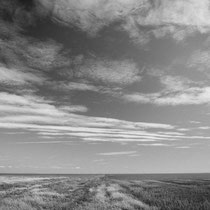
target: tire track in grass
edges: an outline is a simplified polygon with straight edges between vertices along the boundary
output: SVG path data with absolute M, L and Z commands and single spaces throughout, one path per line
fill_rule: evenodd
M 141 201 L 136 199 L 131 195 L 127 194 L 119 184 L 115 183 L 110 183 L 104 182 L 95 188 L 91 188 L 90 191 L 93 193 L 95 193 L 95 200 L 99 202 L 103 204 L 101 205 L 107 206 L 108 204 L 114 207 L 116 207 L 116 209 L 130 209 L 128 210 L 137 209 L 143 209 L 147 210 L 154 209 L 154 207 L 151 207 Z

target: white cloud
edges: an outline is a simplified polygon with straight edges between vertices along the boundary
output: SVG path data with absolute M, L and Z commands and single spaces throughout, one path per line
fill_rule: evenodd
M 152 144 L 138 144 L 139 146 L 143 146 L 156 147 L 163 147 L 172 146 L 168 144 L 158 143 L 154 143 Z
M 206 46 L 201 49 L 194 51 L 191 56 L 188 60 L 186 66 L 192 71 L 194 70 L 202 73 L 199 74 L 203 74 L 205 76 L 204 80 L 210 78 L 209 68 L 210 64 L 210 57 L 209 40 L 203 43 Z
M 208 50 L 198 50 L 194 52 L 188 61 L 188 63 L 187 63 L 189 67 L 196 67 L 197 70 L 205 70 L 205 68 L 208 68 L 210 64 L 209 57 L 210 59 L 210 51 Z
M 18 69 L 22 70 L 27 70 L 26 73 L 30 71 L 30 73 L 37 75 L 39 71 L 44 72 L 52 70 L 56 68 L 67 67 L 71 64 L 71 60 L 66 54 L 64 50 L 62 45 L 54 41 L 43 41 L 28 36 L 24 36 L 19 33 L 15 32 L 11 29 L 7 31 L 6 36 L 10 36 L 10 39 L 5 39 L 0 38 L 0 48 L 4 57 L 4 62 L 12 69 Z M 4 22 L 3 28 L 8 27 L 9 23 Z M 3 29 L 0 33 L 1 35 L 5 33 Z M 15 25 L 10 25 L 13 26 L 15 29 Z
M 179 41 L 195 32 L 205 33 L 209 31 L 210 25 L 208 21 L 210 17 L 209 8 L 209 0 L 203 0 L 202 1 L 192 0 L 184 1 L 186 0 L 153 0 L 155 1 L 145 0 L 140 1 L 138 0 L 118 0 L 114 1 L 110 0 L 106 1 L 102 0 L 83 0 L 79 1 L 73 0 L 57 0 L 53 1 L 47 0 L 44 1 L 38 0 L 52 15 L 54 20 L 67 25 L 75 25 L 82 30 L 87 32 L 91 35 L 95 35 L 100 30 L 104 27 L 116 21 L 121 20 L 123 28 L 129 33 L 131 38 L 138 42 L 143 43 L 147 42 L 148 39 L 152 34 L 158 38 L 168 35 Z M 146 27 L 150 28 L 146 32 L 142 32 L 141 27 L 147 28 Z
M 124 143 L 124 144 L 130 142 L 154 142 L 157 140 L 155 139 L 151 139 L 143 138 L 139 137 L 139 139 L 135 138 L 137 139 L 129 138 L 115 138 L 111 137 L 111 134 L 109 138 L 100 137 L 102 138 L 94 137 L 84 137 L 83 140 L 93 142 L 109 142 Z
M 70 66 L 71 63 L 70 54 L 69 57 L 65 55 L 64 54 L 62 45 L 56 42 L 52 41 L 48 41 L 42 42 L 38 40 L 35 40 L 34 44 L 28 44 L 26 49 L 24 50 L 26 51 L 23 55 L 27 62 L 28 63 L 26 64 L 32 68 L 39 69 L 42 71 L 48 71 L 53 70 L 57 68 L 65 68 Z
M 204 33 L 209 31 L 210 25 L 208 20 L 210 16 L 209 9 L 209 1 L 207 0 L 202 1 L 192 0 L 187 1 L 179 0 L 173 0 L 175 1 L 167 0 L 161 0 L 157 1 L 145 1 L 145 10 L 141 12 L 141 11 L 130 15 L 127 19 L 127 24 L 134 26 L 129 28 L 131 33 L 136 30 L 137 27 L 145 26 L 154 26 L 149 32 L 159 38 L 169 35 L 178 41 L 183 39 L 187 36 L 192 34 L 193 32 L 197 32 Z M 140 28 L 138 31 L 141 31 Z M 139 33 L 141 36 L 141 32 Z M 132 23 L 135 22 L 135 24 Z
M 17 142 L 14 144 L 56 144 L 67 143 L 67 141 L 54 141 L 50 140 L 52 141 L 34 141 L 36 142 L 32 141 L 21 142 Z
M 183 139 L 209 139 L 209 137 L 201 136 L 187 136 L 183 133 L 174 131 L 180 129 L 168 124 L 139 122 L 133 122 L 111 118 L 95 117 L 72 113 L 73 112 L 80 112 L 87 111 L 86 107 L 74 105 L 70 105 L 67 107 L 57 106 L 53 105 L 53 101 L 46 100 L 40 97 L 31 95 L 18 95 L 2 92 L 0 95 L 0 128 L 9 129 L 14 129 L 23 130 L 27 132 L 34 132 L 41 137 L 48 138 L 56 138 L 65 137 L 87 141 L 96 141 L 101 142 L 105 141 L 112 142 L 148 142 L 171 141 L 175 141 Z
M 167 132 L 159 131 L 161 132 L 157 132 L 161 134 L 174 135 L 183 136 L 185 134 L 178 132 Z
M 11 68 L 5 68 L 7 67 L 0 66 L 0 82 L 1 84 L 12 85 L 10 86 L 17 85 L 23 85 L 33 83 L 38 83 L 38 84 L 43 82 L 44 81 L 44 77 L 40 75 L 36 75 L 29 72 L 23 71 L 17 69 Z
M 184 77 L 176 76 L 165 75 L 161 75 L 160 77 L 160 81 L 161 85 L 165 88 L 165 92 L 169 92 L 174 91 L 174 92 L 179 91 L 183 91 L 181 90 L 186 89 L 188 88 L 194 84 L 196 84 L 196 83 Z
M 190 123 L 195 124 L 200 124 L 202 122 L 196 121 L 190 121 Z
M 60 106 L 59 109 L 63 111 L 70 112 L 87 112 L 88 110 L 88 108 L 82 105 L 71 105 L 69 106 Z
M 208 86 L 204 86 L 199 83 L 197 83 L 183 77 L 163 75 L 159 73 L 154 76 L 160 77 L 160 82 L 163 87 L 164 88 L 160 91 L 155 93 L 140 93 L 136 92 L 122 95 L 122 98 L 127 101 L 140 103 L 147 104 L 154 104 L 163 106 L 168 105 L 176 106 L 177 105 L 192 105 L 209 104 L 210 102 L 210 87 Z
M 130 94 L 124 95 L 123 98 L 128 101 L 131 101 L 141 103 L 149 103 L 159 105 L 170 105 L 174 106 L 179 105 L 192 105 L 209 104 L 210 102 L 210 87 L 198 88 L 194 88 L 192 87 L 179 92 L 172 92 L 165 95 L 161 93 L 157 94 L 139 94 L 141 93 Z
M 156 94 L 151 94 L 135 93 L 131 93 L 129 94 L 125 94 L 121 97 L 125 100 L 129 102 L 135 102 L 145 104 L 150 103 L 154 103 L 154 100 L 160 96 L 159 92 L 158 94 L 154 93 Z
M 200 126 L 202 127 L 198 127 L 198 129 L 205 130 L 209 130 L 210 128 L 209 126 Z
M 0 113 L 23 113 L 39 115 L 47 116 L 45 115 L 52 116 L 62 116 L 66 114 L 67 113 L 63 111 L 76 112 L 83 112 L 87 111 L 87 108 L 83 106 L 79 105 L 70 105 L 67 107 L 62 107 L 58 110 L 53 104 L 52 106 L 52 101 L 45 100 L 45 99 L 40 97 L 28 95 L 19 95 L 11 94 L 4 92 L 0 92 Z
M 59 86 L 56 86 L 56 88 L 58 87 L 59 89 L 59 87 L 65 90 L 71 90 L 86 91 L 92 91 L 97 92 L 99 91 L 98 87 L 95 86 L 90 84 L 79 82 L 71 82 L 67 84 L 61 84 L 61 86 L 57 85 Z
M 190 149 L 192 147 L 188 146 L 180 146 L 175 148 L 179 149 Z
M 102 153 L 98 153 L 98 155 L 105 156 L 113 156 L 124 155 L 128 155 L 135 154 L 138 152 L 134 151 L 123 151 L 119 152 L 112 152 Z
M 186 131 L 190 131 L 190 129 L 188 128 L 179 128 L 176 130 L 184 132 Z
M 54 20 L 67 25 L 75 25 L 81 29 L 81 30 L 86 31 L 91 35 L 95 35 L 99 30 L 108 25 L 112 22 L 123 17 L 129 13 L 135 6 L 141 5 L 144 3 L 133 0 L 128 1 L 122 0 L 110 1 L 96 0 L 78 0 L 80 1 L 72 0 L 61 0 L 57 1 L 45 0 L 46 1 L 37 0 L 42 4 L 44 8 L 51 12 Z
M 96 60 L 88 59 L 80 68 L 77 74 L 80 78 L 80 76 L 99 82 L 115 84 L 123 85 L 124 84 L 131 84 L 137 81 L 141 80 L 141 76 L 139 75 L 140 71 L 135 63 L 128 60 L 117 61 L 105 60 Z
M 155 103 L 161 105 L 191 105 L 196 104 L 194 105 L 205 104 L 209 104 L 210 102 L 210 87 L 205 87 L 201 88 L 197 87 L 192 87 L 178 93 L 173 94 L 173 92 L 171 95 L 164 97 L 162 97 L 155 99 Z
M 62 137 L 62 136 L 81 139 L 91 141 L 90 137 L 96 141 L 100 139 L 100 141 L 114 141 L 118 142 L 123 141 L 152 141 L 167 140 L 169 137 L 172 141 L 174 139 L 171 135 L 165 134 L 160 134 L 156 132 L 146 131 L 146 129 L 156 129 L 160 130 L 164 129 L 174 129 L 174 126 L 167 124 L 139 122 L 133 122 L 111 118 L 93 117 L 72 113 L 73 112 L 83 112 L 88 111 L 86 107 L 78 105 L 70 105 L 67 107 L 53 105 L 53 101 L 49 101 L 37 96 L 29 95 L 18 95 L 1 92 L 0 95 L 0 127 L 10 129 L 19 129 L 29 131 L 33 131 L 41 136 L 48 137 Z

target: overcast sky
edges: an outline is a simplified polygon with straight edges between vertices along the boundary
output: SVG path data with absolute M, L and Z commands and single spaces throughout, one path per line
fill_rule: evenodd
M 210 0 L 72 0 L 0 0 L 0 172 L 13 173 L 159 173 L 210 172 L 210 64 Z

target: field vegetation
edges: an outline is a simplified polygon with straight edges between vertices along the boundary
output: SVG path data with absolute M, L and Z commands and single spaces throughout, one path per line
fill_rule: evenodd
M 58 176 L 45 177 L 9 176 L 0 176 L 0 210 L 56 210 L 180 210 L 210 210 L 210 180 L 164 180 L 160 181 L 156 180 L 145 180 L 119 179 L 115 177 L 96 175 L 94 176 L 68 176 L 64 177 Z

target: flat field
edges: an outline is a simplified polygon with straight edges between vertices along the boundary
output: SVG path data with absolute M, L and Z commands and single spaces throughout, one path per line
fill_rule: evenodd
M 40 210 L 44 209 L 51 210 L 133 210 L 197 210 L 210 210 L 210 179 L 207 177 L 187 177 L 165 176 L 118 175 L 78 175 L 56 176 L 44 176 L 32 175 L 28 176 L 24 175 L 12 176 L 0 175 L 0 210 Z

